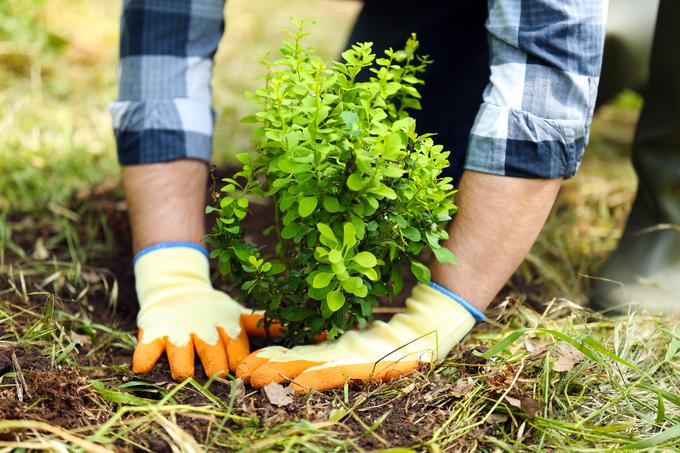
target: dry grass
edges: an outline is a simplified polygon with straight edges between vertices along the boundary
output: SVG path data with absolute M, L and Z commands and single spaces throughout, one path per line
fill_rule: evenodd
M 680 319 L 639 313 L 609 320 L 582 308 L 590 280 L 618 238 L 635 190 L 635 178 L 626 156 L 640 103 L 631 94 L 599 112 L 586 160 L 579 175 L 566 184 L 539 241 L 506 290 L 508 297 L 486 324 L 480 326 L 440 365 L 391 383 L 301 398 L 282 408 L 273 407 L 260 392 L 248 390 L 232 379 L 205 380 L 202 376 L 179 385 L 167 381 L 167 363 L 142 380 L 129 371 L 135 308 L 129 264 L 129 237 L 106 105 L 115 95 L 114 71 L 118 20 L 110 3 L 87 0 L 11 0 L 0 4 L 0 406 L 0 450 L 98 451 L 102 449 L 153 451 L 354 451 L 397 447 L 434 451 L 599 451 L 611 449 L 675 451 L 680 444 Z M 230 0 L 228 32 L 220 48 L 215 83 L 216 106 L 220 114 L 216 144 L 216 159 L 224 163 L 232 153 L 247 149 L 249 132 L 236 120 L 251 108 L 240 94 L 257 83 L 258 56 L 278 45 L 289 15 L 317 19 L 314 40 L 329 59 L 340 49 L 357 8 L 356 2 L 297 0 L 288 2 Z

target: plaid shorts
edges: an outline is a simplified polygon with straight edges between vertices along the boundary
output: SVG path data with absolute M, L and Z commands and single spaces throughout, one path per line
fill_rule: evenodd
M 489 13 L 486 26 L 488 32 L 491 75 L 470 134 L 465 169 L 487 173 L 532 178 L 551 178 L 570 177 L 576 172 L 586 145 L 596 97 L 605 33 L 607 0 L 488 0 Z M 126 0 L 122 8 L 118 101 L 110 105 L 120 161 L 123 165 L 169 161 L 185 157 L 209 161 L 215 116 L 211 106 L 210 82 L 215 51 L 224 31 L 224 0 Z M 461 70 L 465 70 L 465 62 L 461 61 Z

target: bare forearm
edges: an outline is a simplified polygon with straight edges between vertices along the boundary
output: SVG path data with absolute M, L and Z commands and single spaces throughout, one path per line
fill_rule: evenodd
M 123 168 L 123 183 L 129 210 L 133 235 L 133 245 L 135 252 L 150 245 L 163 242 L 184 241 L 202 243 L 205 235 L 204 209 L 208 170 L 205 163 L 193 160 L 178 160 L 171 162 L 127 166 Z
M 462 296 L 477 308 L 483 309 L 487 307 L 528 253 L 546 220 L 560 187 L 561 180 L 527 179 L 493 175 L 467 171 L 461 181 L 457 202 L 460 209 L 449 229 L 449 239 L 444 244 L 461 260 L 459 265 L 432 263 L 432 280 Z

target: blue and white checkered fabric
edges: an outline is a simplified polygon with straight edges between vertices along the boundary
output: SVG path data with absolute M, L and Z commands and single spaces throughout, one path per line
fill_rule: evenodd
M 211 94 L 210 81 L 212 74 L 213 58 L 224 29 L 223 10 L 225 0 L 126 0 L 123 5 L 121 32 L 118 100 L 110 106 L 120 160 L 122 165 L 168 161 L 183 158 L 210 160 L 214 119 L 215 115 L 211 107 Z
M 576 172 L 586 144 L 595 101 L 603 47 L 607 0 L 489 0 L 489 17 L 486 24 L 489 33 L 491 77 L 473 127 L 467 152 L 466 169 L 502 175 L 541 178 L 569 177 Z M 167 161 L 183 158 L 210 159 L 214 114 L 211 107 L 210 81 L 212 73 L 213 57 L 224 30 L 224 0 L 126 0 L 123 6 L 120 53 L 119 98 L 111 107 L 120 161 L 123 165 Z
M 489 0 L 489 15 L 486 25 L 489 36 L 491 77 L 483 96 L 483 101 L 472 128 L 465 164 L 465 169 L 501 175 L 532 178 L 555 178 L 572 176 L 578 168 L 587 140 L 596 98 L 604 42 L 607 0 Z

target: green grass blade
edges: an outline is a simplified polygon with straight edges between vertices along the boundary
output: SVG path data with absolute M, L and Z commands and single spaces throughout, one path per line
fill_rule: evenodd
M 662 432 L 642 440 L 625 446 L 618 449 L 619 450 L 633 450 L 650 448 L 669 441 L 680 438 L 680 424 L 673 426 Z
M 512 332 L 500 341 L 488 349 L 486 352 L 482 353 L 475 351 L 475 355 L 482 357 L 486 359 L 489 359 L 497 355 L 504 350 L 511 344 L 524 334 L 532 329 L 529 328 L 522 328 L 516 330 Z

